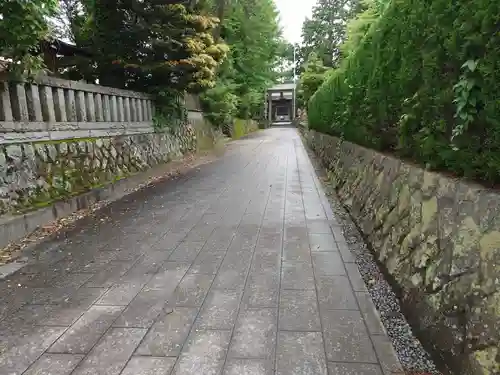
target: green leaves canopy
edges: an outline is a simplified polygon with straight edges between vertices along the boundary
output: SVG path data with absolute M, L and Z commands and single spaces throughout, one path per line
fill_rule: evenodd
M 273 0 L 238 0 L 225 5 L 224 11 L 220 12 L 220 3 L 214 4 L 220 13 L 224 15 L 221 25 L 220 36 L 229 47 L 228 60 L 219 68 L 217 86 L 213 89 L 208 90 L 201 98 L 206 112 L 212 114 L 211 120 L 217 126 L 228 125 L 216 121 L 230 121 L 235 115 L 244 118 L 255 117 L 259 115 L 262 109 L 266 89 L 276 78 L 275 67 L 278 60 L 278 50 L 280 46 L 280 31 L 278 26 L 276 9 Z M 219 103 L 222 99 L 226 104 Z
M 379 18 L 373 23 L 357 47 L 311 98 L 308 113 L 310 127 L 321 131 L 343 136 L 348 140 L 383 151 L 391 151 L 431 168 L 447 170 L 457 175 L 494 183 L 500 182 L 500 94 L 498 87 L 500 76 L 500 34 L 497 29 L 500 4 L 497 0 L 458 1 L 440 0 L 392 0 Z
M 311 19 L 306 19 L 303 25 L 302 32 L 302 47 L 301 56 L 305 61 L 311 52 L 315 52 L 323 61 L 326 66 L 334 66 L 340 58 L 340 45 L 344 42 L 347 22 L 364 8 L 359 0 L 319 0 L 314 8 Z
M 0 2 L 0 56 L 12 59 L 14 63 L 10 65 L 10 69 L 17 73 L 31 73 L 42 68 L 42 59 L 35 53 L 40 41 L 46 38 L 49 32 L 46 18 L 54 15 L 56 11 L 58 2 L 57 0 L 4 0 Z

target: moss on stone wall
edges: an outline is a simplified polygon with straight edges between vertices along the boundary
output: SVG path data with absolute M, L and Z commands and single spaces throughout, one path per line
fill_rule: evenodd
M 85 138 L 4 145 L 0 146 L 0 187 L 0 214 L 24 212 L 49 205 L 55 201 L 77 195 L 98 187 L 108 184 L 149 168 L 157 164 L 167 162 L 187 152 L 196 152 L 196 135 L 192 126 L 182 126 L 174 131 L 157 134 L 146 134 L 100 138 Z
M 258 130 L 259 128 L 258 124 L 254 121 L 253 120 L 235 119 L 233 123 L 233 129 L 232 127 L 231 135 L 233 139 L 238 139 L 250 133 Z

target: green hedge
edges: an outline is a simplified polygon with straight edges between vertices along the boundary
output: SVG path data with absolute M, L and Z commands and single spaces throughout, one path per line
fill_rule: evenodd
M 450 171 L 457 175 L 492 183 L 500 183 L 500 0 L 393 0 L 381 17 L 372 25 L 359 47 L 321 87 L 310 100 L 308 110 L 309 126 L 316 130 L 343 137 L 347 140 L 378 150 L 394 152 L 403 157 L 414 160 L 430 168 Z

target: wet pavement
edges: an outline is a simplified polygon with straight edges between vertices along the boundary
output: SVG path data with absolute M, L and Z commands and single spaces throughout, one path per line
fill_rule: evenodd
M 178 178 L 163 182 L 110 205 L 95 218 L 87 218 L 70 231 L 36 249 L 36 258 L 20 271 L 0 282 L 0 375 L 121 375 L 199 374 L 208 375 L 390 375 L 395 361 L 390 344 L 373 309 L 372 303 L 298 134 L 294 128 L 267 129 L 230 145 L 224 157 Z

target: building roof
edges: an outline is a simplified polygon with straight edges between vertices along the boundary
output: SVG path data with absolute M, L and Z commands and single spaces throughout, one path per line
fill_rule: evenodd
M 293 83 L 285 83 L 277 84 L 273 86 L 268 89 L 270 91 L 279 91 L 294 90 L 296 86 L 296 84 L 292 82 Z

